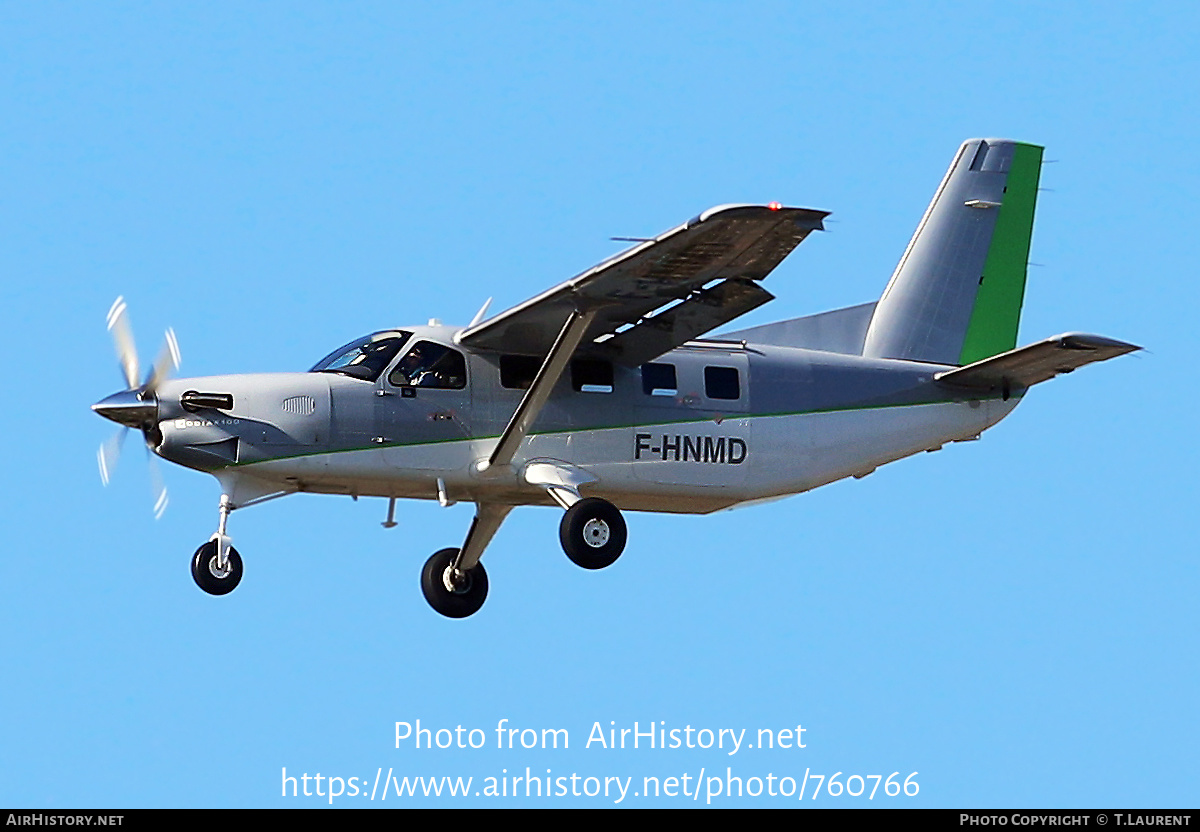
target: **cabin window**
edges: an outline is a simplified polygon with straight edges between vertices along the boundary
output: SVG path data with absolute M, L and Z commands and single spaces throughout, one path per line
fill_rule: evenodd
M 450 348 L 428 341 L 418 341 L 396 365 L 389 375 L 388 380 L 392 385 L 440 389 L 463 389 L 466 384 L 466 366 L 462 354 Z
M 611 362 L 591 359 L 579 359 L 571 363 L 572 388 L 578 392 L 601 393 L 613 393 L 614 374 Z
M 530 388 L 542 363 L 542 359 L 528 356 L 502 355 L 500 359 L 500 378 L 502 387 L 510 389 L 519 389 L 524 390 Z
M 736 400 L 740 398 L 740 386 L 738 369 L 731 367 L 706 366 L 704 371 L 706 395 L 709 399 Z
M 649 363 L 641 365 L 642 388 L 644 393 L 649 396 L 676 396 L 678 389 L 675 365 L 662 363 Z

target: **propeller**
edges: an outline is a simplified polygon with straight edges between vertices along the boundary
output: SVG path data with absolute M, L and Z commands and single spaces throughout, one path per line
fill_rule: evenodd
M 119 365 L 126 388 L 92 405 L 93 411 L 123 426 L 98 449 L 98 461 L 102 483 L 107 486 L 115 470 L 129 428 L 137 428 L 143 433 L 149 466 L 155 518 L 161 517 L 168 503 L 167 492 L 157 459 L 153 452 L 155 441 L 153 437 L 158 421 L 157 387 L 180 365 L 180 353 L 173 329 L 166 329 L 164 344 L 142 383 L 138 385 L 139 361 L 124 297 L 118 297 L 108 312 L 107 327 L 112 337 Z

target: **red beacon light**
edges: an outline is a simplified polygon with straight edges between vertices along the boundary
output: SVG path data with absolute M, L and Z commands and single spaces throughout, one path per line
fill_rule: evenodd
M 782 203 L 775 201 L 768 203 L 768 208 L 773 211 L 779 211 L 782 207 Z

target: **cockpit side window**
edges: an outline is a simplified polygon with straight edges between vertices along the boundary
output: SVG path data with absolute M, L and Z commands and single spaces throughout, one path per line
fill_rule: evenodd
M 409 337 L 411 333 L 400 331 L 382 331 L 350 342 L 327 356 L 311 368 L 310 372 L 327 372 L 340 374 L 369 381 L 375 381 L 396 355 Z
M 389 383 L 395 386 L 407 386 L 440 389 L 463 389 L 466 385 L 466 364 L 462 354 L 448 347 L 428 341 L 418 341 L 397 364 L 388 377 Z

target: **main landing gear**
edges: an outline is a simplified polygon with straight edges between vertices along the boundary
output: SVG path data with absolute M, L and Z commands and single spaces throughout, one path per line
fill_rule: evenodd
M 454 548 L 446 548 L 434 553 L 427 561 L 422 571 L 421 584 L 424 597 L 435 611 L 449 618 L 466 618 L 480 609 L 486 598 L 488 590 L 488 579 L 483 566 L 479 563 L 469 570 L 455 569 L 453 565 L 461 550 Z
M 594 570 L 604 568 L 615 562 L 624 549 L 627 538 L 627 528 L 619 509 L 603 499 L 591 497 L 579 500 L 566 511 L 560 523 L 560 541 L 564 551 L 571 561 L 582 568 Z
M 422 570 L 421 587 L 426 600 L 437 613 L 452 618 L 466 618 L 482 608 L 488 592 L 487 574 L 479 560 L 484 548 L 511 507 L 481 504 L 477 507 L 477 515 L 463 548 L 471 557 L 460 557 L 460 549 L 452 548 L 442 549 L 430 557 Z M 560 542 L 569 559 L 581 567 L 594 570 L 609 566 L 621 555 L 627 541 L 627 528 L 620 511 L 612 504 L 600 498 L 578 498 L 576 493 L 574 502 L 567 508 L 560 525 Z M 461 565 L 473 563 L 468 569 Z

